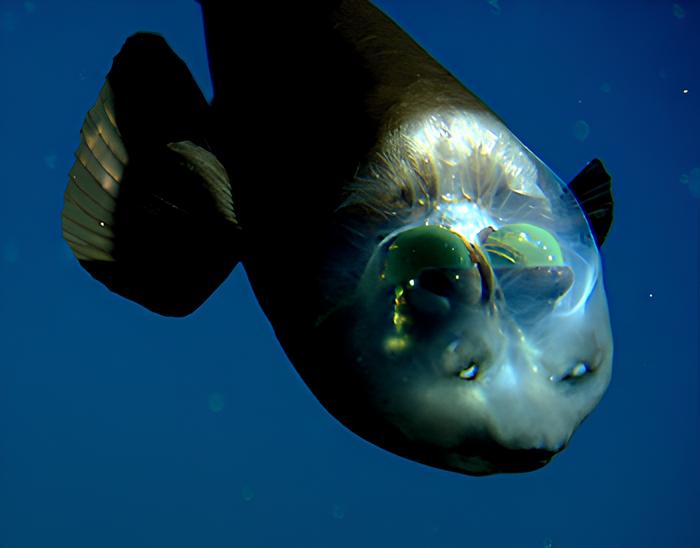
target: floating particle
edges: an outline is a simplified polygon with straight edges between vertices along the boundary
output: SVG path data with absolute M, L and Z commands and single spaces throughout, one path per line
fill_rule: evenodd
M 676 3 L 675 2 L 672 6 L 673 15 L 678 19 L 683 19 L 685 16 L 685 12 L 684 8 L 680 5 Z
M 45 156 L 44 157 L 44 161 L 46 165 L 49 169 L 55 169 L 56 165 L 57 156 L 54 154 L 49 154 Z
M 500 14 L 501 12 L 501 7 L 499 4 L 499 0 L 487 0 L 487 3 L 491 6 L 492 10 L 492 12 L 496 14 Z
M 600 85 L 600 91 L 607 94 L 611 93 L 612 88 L 611 87 L 610 83 L 606 82 Z
M 251 502 L 255 498 L 255 494 L 253 489 L 250 486 L 246 485 L 244 486 L 243 486 L 240 493 L 241 495 L 242 500 L 246 502 Z
M 216 392 L 209 395 L 208 400 L 208 406 L 210 411 L 214 413 L 219 413 L 224 409 L 225 403 L 225 397 L 220 393 Z
M 682 174 L 680 178 L 681 184 L 686 185 L 690 193 L 696 198 L 700 198 L 700 168 L 695 167 L 687 174 Z
M 588 123 L 583 120 L 577 120 L 573 125 L 572 130 L 573 136 L 578 140 L 582 142 L 586 140 L 590 133 L 590 128 Z
M 36 5 L 34 2 L 30 1 L 25 1 L 23 4 L 24 9 L 26 13 L 30 14 L 35 12 L 36 10 Z
M 70 248 L 65 241 L 60 241 L 56 246 L 57 259 L 62 266 L 71 264 L 72 266 L 74 260 L 74 256 Z
M 550 538 L 544 540 L 543 548 L 553 548 L 553 543 L 552 539 L 548 539 Z
M 695 198 L 700 198 L 700 168 L 693 168 L 690 173 L 688 185 L 691 193 Z
M 7 32 L 11 32 L 15 30 L 17 26 L 18 19 L 16 13 L 9 11 L 5 11 L 0 17 L 0 27 L 3 31 Z

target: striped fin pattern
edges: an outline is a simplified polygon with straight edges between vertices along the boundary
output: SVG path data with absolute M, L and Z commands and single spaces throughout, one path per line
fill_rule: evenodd
M 75 154 L 76 160 L 69 174 L 69 183 L 65 192 L 62 219 L 63 236 L 79 260 L 102 261 L 114 261 L 112 254 L 114 246 L 113 217 L 120 184 L 128 160 L 128 156 L 115 120 L 113 97 L 110 84 L 107 80 L 102 88 L 96 103 L 87 114 L 81 129 L 81 142 Z

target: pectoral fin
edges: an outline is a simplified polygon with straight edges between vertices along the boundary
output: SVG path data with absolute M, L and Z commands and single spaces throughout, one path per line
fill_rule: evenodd
M 112 291 L 163 315 L 182 316 L 193 312 L 221 284 L 238 262 L 240 250 L 240 228 L 237 222 L 228 174 L 209 148 L 207 140 L 208 105 L 185 65 L 158 35 L 138 34 L 128 39 L 116 57 L 95 105 L 88 113 L 81 130 L 81 140 L 65 194 L 62 218 L 63 236 L 84 268 Z

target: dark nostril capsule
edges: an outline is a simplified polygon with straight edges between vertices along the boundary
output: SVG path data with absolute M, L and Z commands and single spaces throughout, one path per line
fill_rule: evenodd
M 450 302 L 448 298 L 427 290 L 419 286 L 416 286 L 404 292 L 404 296 L 407 302 L 414 311 L 431 317 L 438 317 L 447 315 L 451 309 Z
M 420 273 L 418 281 L 420 287 L 437 295 L 445 297 L 449 297 L 454 294 L 456 286 L 455 281 L 456 272 L 450 269 L 426 268 Z
M 463 304 L 473 304 L 480 301 L 482 293 L 482 287 L 480 274 L 476 268 L 461 269 L 455 268 L 425 268 L 420 273 L 417 281 L 419 287 L 436 295 L 450 299 L 451 301 Z

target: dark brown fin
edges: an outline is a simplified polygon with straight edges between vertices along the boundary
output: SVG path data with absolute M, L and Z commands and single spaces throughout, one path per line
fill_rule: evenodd
M 598 247 L 602 246 L 609 231 L 613 220 L 613 200 L 611 188 L 611 177 L 599 159 L 593 159 L 568 185 L 587 216 L 592 233 Z
M 169 47 L 162 37 L 149 34 L 137 34 L 128 39 L 116 57 L 95 105 L 87 114 L 81 130 L 81 140 L 65 194 L 62 218 L 63 236 L 84 268 L 112 291 L 163 315 L 183 316 L 195 311 L 223 281 L 239 261 L 240 237 L 227 173 L 211 151 L 206 140 L 209 106 L 184 63 Z

